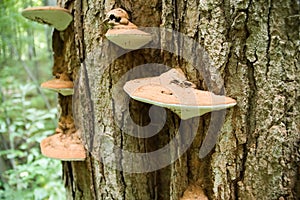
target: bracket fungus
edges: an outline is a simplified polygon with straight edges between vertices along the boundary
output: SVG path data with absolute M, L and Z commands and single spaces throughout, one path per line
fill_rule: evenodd
M 172 111 L 177 114 L 180 118 L 184 119 L 188 119 L 196 116 L 200 116 L 206 113 L 213 111 L 225 109 L 236 105 L 236 101 L 232 98 L 219 95 L 216 95 L 211 92 L 195 89 L 195 85 L 191 82 L 187 81 L 183 73 L 180 69 L 172 69 L 156 77 L 142 78 L 133 80 L 126 82 L 123 88 L 128 95 L 132 98 L 139 101 L 170 109 Z
M 54 6 L 43 6 L 39 7 L 32 7 L 24 9 L 21 13 L 23 17 L 40 23 L 45 24 L 52 26 L 58 30 L 61 31 L 65 30 L 69 25 L 73 19 L 73 17 L 70 12 L 66 9 L 60 7 Z
M 183 195 L 180 199 L 181 200 L 208 200 L 208 198 L 205 194 L 202 188 L 195 184 L 190 184 L 185 191 Z
M 42 88 L 54 91 L 59 93 L 65 96 L 73 95 L 74 91 L 73 86 L 73 82 L 69 80 L 68 76 L 64 74 L 58 74 L 57 76 L 58 78 L 47 81 L 41 84 L 41 88 Z
M 78 130 L 76 131 L 73 121 L 71 117 L 67 117 L 62 119 L 62 122 L 59 123 L 59 127 L 56 130 L 56 134 L 53 135 L 46 138 L 41 141 L 40 146 L 42 154 L 47 157 L 66 161 L 80 161 L 85 160 L 86 156 L 86 151 L 82 142 L 80 138 L 80 133 Z
M 150 42 L 152 38 L 151 34 L 145 32 L 138 29 L 138 27 L 131 22 L 129 21 L 129 17 L 126 11 L 120 8 L 119 8 L 111 10 L 107 13 L 106 17 L 107 18 L 103 21 L 108 25 L 109 29 L 105 35 L 109 40 L 116 44 L 125 49 L 137 49 L 145 45 Z

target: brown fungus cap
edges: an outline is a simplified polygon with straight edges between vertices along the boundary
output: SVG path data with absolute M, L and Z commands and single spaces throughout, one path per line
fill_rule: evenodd
M 104 23 L 106 23 L 107 24 L 109 28 L 118 29 L 122 28 L 127 29 L 137 29 L 137 26 L 133 24 L 133 23 L 129 21 L 129 17 L 127 12 L 124 10 L 120 8 L 117 8 L 110 11 L 106 14 L 106 19 L 105 17 Z
M 86 156 L 86 151 L 83 144 L 78 135 L 78 133 L 70 134 L 57 133 L 42 140 L 40 144 L 42 154 L 47 157 L 66 161 L 80 161 L 85 160 Z
M 143 46 L 148 43 L 152 40 L 152 36 L 150 34 L 137 29 L 138 27 L 134 24 L 129 21 L 129 19 L 128 15 L 126 11 L 120 8 L 119 8 L 111 10 L 107 13 L 106 18 L 103 22 L 107 23 L 110 29 L 107 32 L 105 36 L 111 41 L 121 47 L 125 49 L 137 49 Z
M 179 199 L 182 200 L 208 200 L 208 198 L 205 194 L 202 188 L 196 185 L 192 184 L 190 184 L 184 193 L 184 195 Z
M 115 20 L 116 22 L 120 21 L 118 22 L 122 22 L 121 18 L 122 19 L 129 19 L 129 15 L 128 14 L 124 9 L 120 8 L 116 8 L 116 9 L 111 10 L 106 14 L 106 18 L 110 20 Z M 119 20 L 115 18 L 120 18 Z
M 66 76 L 62 74 L 63 75 L 59 75 L 58 74 L 59 78 L 53 79 L 45 82 L 41 84 L 41 86 L 42 88 L 51 90 L 59 93 L 65 96 L 67 96 L 72 95 L 74 91 L 73 88 L 73 82 L 69 80 Z
M 24 9 L 21 14 L 26 18 L 40 23 L 45 24 L 52 26 L 58 30 L 61 31 L 65 30 L 69 25 L 73 19 L 73 17 L 70 12 L 66 9 L 60 7 L 54 6 L 43 6 L 39 7 L 32 7 Z
M 186 119 L 197 116 L 200 116 L 204 114 L 215 110 L 219 110 L 231 107 L 235 105 L 236 101 L 232 98 L 214 94 L 210 92 L 196 89 L 194 84 L 186 80 L 184 75 L 181 70 L 177 69 L 172 69 L 156 77 L 144 78 L 132 80 L 127 82 L 124 86 L 124 90 L 128 93 L 130 97 L 136 100 L 155 105 L 163 107 L 168 108 L 177 114 L 183 119 Z

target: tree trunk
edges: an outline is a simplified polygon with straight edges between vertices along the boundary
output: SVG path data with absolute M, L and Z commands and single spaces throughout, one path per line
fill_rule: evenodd
M 53 37 L 54 63 L 53 74 L 67 72 L 76 85 L 73 98 L 59 96 L 61 116 L 73 115 L 77 126 L 81 131 L 82 138 L 89 153 L 87 159 L 82 162 L 63 162 L 64 176 L 68 199 L 160 199 L 180 199 L 188 188 L 202 190 L 209 199 L 300 199 L 299 167 L 300 111 L 299 90 L 300 86 L 299 59 L 299 1 L 289 0 L 231 1 L 227 0 L 185 1 L 168 0 L 160 1 L 102 1 L 62 0 L 57 4 L 70 10 L 74 16 L 74 21 L 63 34 L 54 30 Z M 181 68 L 189 81 L 195 83 L 198 89 L 207 90 L 237 99 L 237 105 L 231 109 L 207 114 L 187 120 L 181 120 L 176 114 L 130 99 L 122 88 L 125 81 L 140 77 L 155 76 L 175 67 Z M 130 14 L 130 21 L 141 27 L 158 27 L 144 30 L 159 38 L 148 45 L 150 48 L 127 51 L 111 43 L 105 38 L 106 28 L 103 24 L 106 12 L 119 7 L 123 8 Z M 177 146 L 168 146 L 169 155 L 165 153 L 157 155 L 157 161 L 145 156 L 146 161 L 141 163 L 135 162 L 135 158 L 123 152 L 149 153 L 168 145 L 172 139 L 179 138 Z M 152 131 L 158 133 L 148 138 L 131 136 L 130 133 L 144 134 Z M 206 53 L 196 48 L 199 44 L 209 56 L 210 62 L 204 61 Z M 167 116 L 162 127 L 156 126 L 163 120 L 162 116 Z M 184 142 L 189 144 L 186 152 Z M 169 160 L 169 165 L 161 164 Z M 210 145 L 215 147 L 210 152 Z

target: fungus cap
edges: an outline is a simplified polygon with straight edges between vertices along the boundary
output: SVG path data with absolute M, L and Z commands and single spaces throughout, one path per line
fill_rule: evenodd
M 111 10 L 106 14 L 106 18 L 108 18 L 108 19 L 112 17 L 110 16 L 116 17 L 129 19 L 129 15 L 128 14 L 124 9 L 120 8 L 116 8 L 116 9 Z
M 127 94 L 132 98 L 139 101 L 170 109 L 177 114 L 180 118 L 185 119 L 191 118 L 196 116 L 200 116 L 208 112 L 224 109 L 235 106 L 237 102 L 232 98 L 214 94 L 210 92 L 206 91 L 199 90 L 194 88 L 194 84 L 187 82 L 182 72 L 175 69 L 173 69 L 157 77 L 143 78 L 129 81 L 124 85 L 124 89 Z
M 208 198 L 205 194 L 202 188 L 199 186 L 195 184 L 190 184 L 185 191 L 183 195 L 180 199 L 181 200 L 208 200 Z
M 67 134 L 59 133 L 48 137 L 42 140 L 40 144 L 41 151 L 44 156 L 51 158 L 67 161 L 80 161 L 85 160 L 86 156 L 86 151 L 82 142 L 78 137 L 76 134 Z
M 72 81 L 57 79 L 54 79 L 50 80 L 41 84 L 41 88 L 42 88 L 54 91 L 59 93 L 65 96 L 73 95 L 74 91 L 73 87 L 73 83 Z
M 103 22 L 108 25 L 108 28 L 117 28 L 115 27 L 122 28 L 137 28 L 137 26 L 130 22 L 129 19 L 128 13 L 124 10 L 120 8 L 116 8 L 118 9 L 114 9 L 108 12 L 104 21 Z
M 62 31 L 66 29 L 69 25 L 73 19 L 73 17 L 68 10 L 60 7 L 54 6 L 42 6 L 40 7 L 33 7 L 27 8 L 22 11 L 22 16 L 33 21 L 35 21 L 44 24 L 50 25 L 57 29 L 57 30 Z
M 126 28 L 126 26 L 122 26 L 111 29 L 109 29 L 105 35 L 109 40 L 121 47 L 125 49 L 137 49 L 145 45 L 150 42 L 152 38 L 151 34 L 142 31 L 135 28 Z

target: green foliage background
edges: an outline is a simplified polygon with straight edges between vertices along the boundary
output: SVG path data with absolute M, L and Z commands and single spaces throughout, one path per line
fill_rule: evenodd
M 30 21 L 22 17 L 20 13 L 25 7 L 46 5 L 42 0 L 0 0 L 0 199 L 65 199 L 65 193 L 63 184 L 61 179 L 62 173 L 61 165 L 60 161 L 44 157 L 40 152 L 39 143 L 42 139 L 54 133 L 57 123 L 56 94 L 50 92 L 44 91 L 39 88 L 40 83 L 52 78 L 52 74 L 51 70 L 52 66 L 51 35 L 52 28 L 47 26 Z

